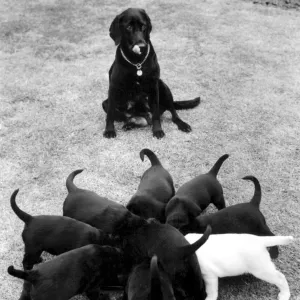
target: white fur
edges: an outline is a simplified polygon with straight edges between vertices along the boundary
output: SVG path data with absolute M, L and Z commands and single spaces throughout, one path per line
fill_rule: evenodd
M 132 50 L 134 51 L 132 52 L 135 52 L 137 54 L 141 54 L 140 47 L 137 45 L 135 45 Z
M 249 273 L 260 279 L 276 285 L 280 291 L 278 298 L 280 300 L 288 300 L 290 297 L 290 292 L 288 284 L 284 275 L 277 270 L 271 259 L 266 247 L 278 245 L 284 245 L 290 243 L 294 238 L 290 236 L 269 236 L 265 237 L 246 234 L 217 234 L 210 236 L 207 242 L 196 251 L 203 278 L 205 282 L 207 296 L 205 300 L 216 300 L 218 296 L 218 277 L 236 276 Z M 189 243 L 193 243 L 200 238 L 201 234 L 189 234 L 185 236 Z

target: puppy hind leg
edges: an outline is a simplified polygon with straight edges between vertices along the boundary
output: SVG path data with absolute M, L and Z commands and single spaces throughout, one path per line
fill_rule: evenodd
M 285 277 L 280 271 L 276 270 L 275 266 L 270 260 L 267 265 L 265 262 L 264 264 L 259 266 L 259 268 L 253 272 L 251 272 L 254 276 L 265 281 L 275 285 L 279 288 L 280 291 L 278 295 L 278 300 L 288 300 L 290 297 L 290 292 L 288 283 Z
M 204 276 L 203 274 L 203 280 L 204 278 L 206 292 L 207 296 L 205 300 L 216 300 L 218 296 L 218 277 L 210 275 L 211 276 Z

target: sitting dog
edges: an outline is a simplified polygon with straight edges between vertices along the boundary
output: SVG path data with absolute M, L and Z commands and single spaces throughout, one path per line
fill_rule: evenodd
M 206 300 L 216 300 L 218 296 L 218 277 L 236 276 L 249 273 L 260 279 L 276 285 L 280 291 L 278 298 L 280 300 L 288 300 L 290 296 L 289 286 L 284 275 L 278 271 L 272 262 L 266 247 L 278 245 L 286 245 L 292 241 L 294 237 L 288 236 L 280 236 L 264 237 L 247 234 L 214 234 L 209 237 L 207 242 L 200 248 L 196 252 L 205 284 L 207 296 Z M 189 234 L 184 237 L 191 243 L 195 242 L 202 235 L 196 234 Z
M 22 233 L 22 238 L 25 245 L 25 252 L 23 260 L 23 268 L 27 270 L 32 269 L 33 265 L 40 262 L 42 252 L 45 251 L 53 255 L 58 255 L 73 249 L 81 247 L 90 244 L 105 244 L 112 245 L 114 244 L 114 240 L 111 235 L 106 234 L 102 231 L 82 222 L 67 217 L 59 216 L 44 215 L 36 216 L 32 216 L 20 209 L 16 203 L 16 196 L 19 190 L 15 190 L 10 199 L 11 206 L 16 215 L 26 224 Z M 23 290 L 20 299 L 24 300 L 30 298 L 29 294 L 31 285 L 24 281 Z
M 152 27 L 150 19 L 146 12 L 142 9 L 130 8 L 115 17 L 110 27 L 110 36 L 118 46 L 116 52 L 116 57 L 109 71 L 109 84 L 108 99 L 103 102 L 103 108 L 107 114 L 104 137 L 109 138 L 117 137 L 114 125 L 115 119 L 120 121 L 130 119 L 125 124 L 125 130 L 134 127 L 133 115 L 128 112 L 128 102 L 142 103 L 141 113 L 149 117 L 151 114 L 152 120 L 152 127 L 153 135 L 157 138 L 162 138 L 164 135 L 161 125 L 160 117 L 163 112 L 167 110 L 172 114 L 172 121 L 177 125 L 179 129 L 185 132 L 191 132 L 191 126 L 181 120 L 176 111 L 179 109 L 186 109 L 195 107 L 201 102 L 199 97 L 192 100 L 174 102 L 172 94 L 169 88 L 160 78 L 160 69 L 154 49 L 150 39 L 150 34 Z M 148 101 L 148 106 L 143 104 Z M 145 120 L 144 124 L 150 123 Z M 138 107 L 135 111 L 139 111 Z
M 128 279 L 123 300 L 143 300 L 147 299 L 154 300 L 175 300 L 172 284 L 167 274 L 158 265 L 158 261 L 157 256 L 152 256 L 150 264 L 148 259 L 134 267 Z
M 32 300 L 67 300 L 74 296 L 85 292 L 95 287 L 103 284 L 107 275 L 113 272 L 117 272 L 122 263 L 122 253 L 119 249 L 108 246 L 88 245 L 67 252 L 56 257 L 50 261 L 37 265 L 31 270 L 16 270 L 12 265 L 8 269 L 8 273 L 13 276 L 20 278 L 27 281 L 32 284 L 31 295 Z
M 151 167 L 147 170 L 146 170 L 141 179 L 141 181 L 138 187 L 138 191 L 134 194 L 129 202 L 126 207 L 129 211 L 146 219 L 151 218 L 155 218 L 161 222 L 165 222 L 165 208 L 166 204 L 171 198 L 175 192 L 172 178 L 168 171 L 162 166 L 158 158 L 151 150 L 147 149 L 143 149 L 140 153 L 141 160 L 144 161 L 144 155 L 147 155 L 151 162 Z
M 73 172 L 69 175 L 66 181 L 66 186 L 69 193 L 66 198 L 63 205 L 63 215 L 67 216 L 86 223 L 97 228 L 102 229 L 106 233 L 115 233 L 115 227 L 117 226 L 118 222 L 123 221 L 128 212 L 128 210 L 122 205 L 106 198 L 102 197 L 91 191 L 77 188 L 73 182 L 74 177 L 78 174 L 84 170 L 80 169 Z
M 202 238 L 190 246 L 182 234 L 175 228 L 167 224 L 162 224 L 153 219 L 146 220 L 138 216 L 131 214 L 122 225 L 117 230 L 122 240 L 122 248 L 124 252 L 124 260 L 129 270 L 133 265 L 141 264 L 145 259 L 151 259 L 155 254 L 163 269 L 169 277 L 173 285 L 176 299 L 183 299 L 176 296 L 178 290 L 184 290 L 187 295 L 200 300 L 205 298 L 205 292 L 202 284 L 201 272 L 196 258 L 195 251 L 205 243 L 211 231 L 209 225 Z M 199 286 L 199 281 L 201 285 Z
M 165 210 L 166 218 L 166 222 L 184 233 L 189 230 L 190 225 L 201 212 L 212 202 L 219 210 L 225 208 L 225 203 L 223 195 L 223 190 L 221 185 L 217 179 L 217 175 L 222 164 L 229 156 L 227 153 L 217 160 L 215 164 L 208 173 L 200 175 L 181 186 L 173 197 L 168 203 Z
M 253 176 L 247 176 L 242 179 L 252 181 L 255 186 L 254 196 L 249 203 L 241 203 L 227 207 L 213 214 L 201 215 L 197 217 L 191 226 L 190 232 L 199 233 L 203 233 L 207 225 L 211 225 L 213 234 L 238 233 L 246 233 L 261 236 L 274 236 L 266 223 L 265 219 L 259 208 L 261 200 L 261 189 L 259 181 Z M 278 258 L 278 247 L 275 246 L 270 249 L 271 258 Z

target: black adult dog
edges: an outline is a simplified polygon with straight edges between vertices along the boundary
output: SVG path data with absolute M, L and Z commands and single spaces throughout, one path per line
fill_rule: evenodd
M 262 194 L 260 184 L 256 177 L 252 176 L 247 176 L 242 179 L 254 182 L 255 188 L 255 192 L 250 202 L 236 204 L 225 208 L 213 214 L 201 215 L 196 218 L 194 223 L 191 226 L 189 232 L 202 233 L 206 229 L 207 225 L 211 226 L 213 234 L 238 233 L 246 233 L 261 236 L 274 236 L 267 224 L 264 216 L 259 209 Z M 270 254 L 272 258 L 278 258 L 278 246 L 270 247 Z
M 172 178 L 168 171 L 162 166 L 158 158 L 151 150 L 147 149 L 143 149 L 140 153 L 141 160 L 144 161 L 144 155 L 147 155 L 151 162 L 151 167 L 145 171 L 141 179 L 137 192 L 133 195 L 131 199 L 127 205 L 127 209 L 133 213 L 138 215 L 146 219 L 151 218 L 155 218 L 161 222 L 165 222 L 165 207 L 168 202 L 171 198 L 174 195 L 175 191 Z
M 122 264 L 123 257 L 122 253 L 119 249 L 108 246 L 90 245 L 72 250 L 60 255 L 49 261 L 35 266 L 33 270 L 16 270 L 12 265 L 8 269 L 8 274 L 25 280 L 32 284 L 31 295 L 29 299 L 38 300 L 67 300 L 76 295 L 86 292 L 90 289 L 100 286 L 105 283 L 106 277 L 112 273 L 117 273 Z
M 158 264 L 158 260 L 156 255 L 154 255 L 149 263 L 149 259 L 147 259 L 143 262 L 133 268 L 128 279 L 124 295 L 123 300 L 143 300 L 147 299 L 152 300 L 175 300 L 172 284 L 166 272 Z
M 66 198 L 63 205 L 63 215 L 86 223 L 97 228 L 102 230 L 106 233 L 115 233 L 115 229 L 119 222 L 122 222 L 129 211 L 122 205 L 118 203 L 101 196 L 92 191 L 87 190 L 78 188 L 73 182 L 75 176 L 83 171 L 82 168 L 71 173 L 68 177 L 66 181 L 66 186 L 69 193 Z
M 212 202 L 219 210 L 225 208 L 225 203 L 223 195 L 223 190 L 221 185 L 217 179 L 217 175 L 222 164 L 229 157 L 228 153 L 220 157 L 208 173 L 199 175 L 181 186 L 173 197 L 168 203 L 165 210 L 166 218 L 167 223 L 175 227 L 185 234 L 187 233 L 191 223 L 193 223 L 196 217 Z
M 131 115 L 130 111 L 134 111 L 139 117 L 142 116 L 149 119 L 149 112 L 152 116 L 153 134 L 156 138 L 162 138 L 164 135 L 161 125 L 160 117 L 166 109 L 172 113 L 172 121 L 177 125 L 179 129 L 185 132 L 191 131 L 191 127 L 183 121 L 182 121 L 175 110 L 192 108 L 196 106 L 201 102 L 199 97 L 192 100 L 174 102 L 172 94 L 169 88 L 160 78 L 160 69 L 154 49 L 150 40 L 150 34 L 152 27 L 150 19 L 146 12 L 142 9 L 130 8 L 115 17 L 110 27 L 110 36 L 118 46 L 115 59 L 109 71 L 109 84 L 108 99 L 103 102 L 103 109 L 107 113 L 106 124 L 104 135 L 107 138 L 112 138 L 116 136 L 114 121 L 125 121 L 124 129 L 129 129 L 134 127 L 134 116 Z

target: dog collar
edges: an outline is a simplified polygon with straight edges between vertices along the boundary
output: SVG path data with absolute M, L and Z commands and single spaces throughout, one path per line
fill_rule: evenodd
M 146 60 L 148 56 L 150 51 L 150 47 L 148 43 L 147 45 L 147 53 L 145 57 L 141 63 L 139 63 L 135 64 L 130 61 L 125 55 L 123 52 L 121 46 L 120 49 L 121 53 L 124 59 L 129 63 L 137 68 L 137 74 L 138 76 L 142 76 L 143 73 L 141 69 L 143 64 Z

